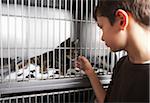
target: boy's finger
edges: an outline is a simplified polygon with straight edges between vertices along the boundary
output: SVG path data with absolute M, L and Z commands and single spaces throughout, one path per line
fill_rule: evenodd
M 79 56 L 79 60 L 84 63 L 88 62 L 87 61 L 87 59 L 83 56 Z

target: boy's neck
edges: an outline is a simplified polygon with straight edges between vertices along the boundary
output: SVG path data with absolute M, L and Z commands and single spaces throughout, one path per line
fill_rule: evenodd
M 128 53 L 129 57 L 129 60 L 133 63 L 137 64 L 141 64 L 150 63 L 150 56 L 146 55 L 140 56 L 136 55 L 138 56 L 134 55 L 130 55 L 130 53 Z
M 133 27 L 130 35 L 129 33 L 129 37 L 130 39 L 128 40 L 128 44 L 126 50 L 128 52 L 129 60 L 133 63 L 138 63 L 143 64 L 149 62 L 150 62 L 150 31 L 148 30 L 144 30 L 143 28 L 137 27 L 136 29 L 136 25 L 134 29 Z
M 131 62 L 136 63 L 141 63 L 142 64 L 147 62 L 150 61 L 150 40 L 148 42 L 147 39 L 145 39 L 145 43 L 147 40 L 147 43 L 145 45 L 141 43 L 138 44 L 133 46 L 129 49 L 128 49 L 127 53 L 128 51 L 129 58 Z M 150 38 L 150 36 L 148 37 Z

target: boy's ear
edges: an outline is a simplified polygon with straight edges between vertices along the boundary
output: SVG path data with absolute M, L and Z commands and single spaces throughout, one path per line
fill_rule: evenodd
M 119 19 L 119 24 L 122 30 L 123 30 L 127 27 L 128 23 L 128 16 L 127 12 L 121 9 L 119 9 L 115 12 L 117 13 L 115 14 L 118 19 Z

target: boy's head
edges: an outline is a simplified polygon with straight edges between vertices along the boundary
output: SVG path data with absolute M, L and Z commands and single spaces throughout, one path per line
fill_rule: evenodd
M 98 19 L 96 17 L 101 16 L 107 17 L 112 25 L 115 21 L 115 16 L 116 12 L 118 9 L 122 9 L 126 11 L 127 12 L 131 13 L 131 14 L 133 17 L 137 22 L 146 26 L 149 26 L 150 24 L 150 0 L 99 0 L 98 6 L 96 8 L 94 17 L 95 17 L 95 21 L 96 20 Z
M 140 27 L 144 29 L 150 27 L 150 0 L 99 0 L 98 6 L 96 7 L 94 16 L 96 21 L 97 21 L 99 27 L 103 30 L 103 34 L 102 38 L 105 42 L 107 46 L 108 46 L 114 51 L 119 51 L 123 49 L 126 49 L 127 43 L 127 42 L 129 38 L 128 33 L 129 35 L 132 27 L 134 27 L 138 29 L 138 28 L 138 26 Z M 138 33 L 139 32 L 134 32 L 134 33 Z M 134 25 L 139 25 L 137 26 Z M 131 33 L 133 34 L 133 32 Z

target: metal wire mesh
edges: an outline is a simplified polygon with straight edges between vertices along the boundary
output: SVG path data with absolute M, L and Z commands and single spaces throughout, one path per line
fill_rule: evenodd
M 20 81 L 33 80 L 37 80 L 61 78 L 71 77 L 71 76 L 75 75 L 74 77 L 78 76 L 82 76 L 82 72 L 74 69 L 74 61 L 78 55 L 83 55 L 87 57 L 91 63 L 95 70 L 101 71 L 104 74 L 111 74 L 113 66 L 116 61 L 116 55 L 109 50 L 103 43 L 100 39 L 101 31 L 97 27 L 95 22 L 93 19 L 93 8 L 97 5 L 97 0 L 61 0 L 20 0 L 1 0 L 0 8 L 1 26 L 1 54 L 0 58 L 1 78 L 1 82 Z

